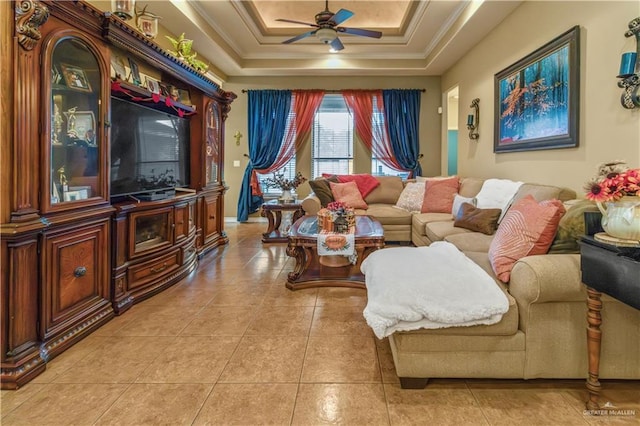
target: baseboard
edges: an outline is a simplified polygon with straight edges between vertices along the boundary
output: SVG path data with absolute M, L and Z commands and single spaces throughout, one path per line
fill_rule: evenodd
M 247 221 L 247 222 L 254 223 L 267 223 L 267 219 L 266 218 L 258 217 L 249 217 Z M 237 218 L 233 217 L 225 217 L 224 220 L 225 223 L 238 223 Z

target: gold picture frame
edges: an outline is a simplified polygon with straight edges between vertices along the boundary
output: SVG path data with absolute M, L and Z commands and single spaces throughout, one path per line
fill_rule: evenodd
M 90 84 L 85 72 L 82 68 L 75 66 L 67 64 L 60 64 L 65 82 L 68 87 L 74 90 L 82 91 L 87 92 L 92 92 Z

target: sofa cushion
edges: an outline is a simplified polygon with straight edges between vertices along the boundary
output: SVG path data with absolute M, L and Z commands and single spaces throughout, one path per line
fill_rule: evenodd
M 412 217 L 412 227 L 417 235 L 425 235 L 425 227 L 427 223 L 434 222 L 451 221 L 452 223 L 453 217 L 451 214 L 443 213 L 415 213 Z
M 337 183 L 329 182 L 335 201 L 341 202 L 354 209 L 365 209 L 368 207 L 362 197 L 357 185 L 354 181 L 343 183 Z
M 585 199 L 583 200 L 573 200 L 573 202 L 568 202 L 564 203 L 567 211 L 560 220 L 557 233 L 548 253 L 580 253 L 579 240 L 586 233 L 585 218 L 585 212 L 595 212 L 600 213 L 595 203 L 589 200 Z
M 498 278 L 504 282 L 508 282 L 511 270 L 516 261 L 526 256 L 546 253 L 554 238 L 560 219 L 565 211 L 561 202 L 557 200 L 548 200 L 538 203 L 531 195 L 527 196 L 516 203 L 510 208 L 498 229 L 489 249 L 489 257 L 493 268 Z
M 376 179 L 381 183 L 365 197 L 366 204 L 373 204 L 375 203 L 395 205 L 399 198 L 404 188 L 403 180 L 397 176 L 377 176 Z
M 425 225 L 425 233 L 428 238 L 433 242 L 442 240 L 447 236 L 456 234 L 469 233 L 474 232 L 464 228 L 455 227 L 452 221 L 445 221 L 443 222 L 430 222 Z
M 402 209 L 395 208 L 394 206 L 386 204 L 369 204 L 365 214 L 371 216 L 377 220 L 383 225 L 405 225 L 410 226 L 412 222 L 412 213 Z
M 308 181 L 311 188 L 314 193 L 320 201 L 322 207 L 326 207 L 329 203 L 334 201 L 333 194 L 330 187 L 329 182 L 333 182 L 337 183 L 338 181 L 337 176 L 332 176 L 325 178 L 319 178 L 312 180 Z
M 489 235 L 478 232 L 471 232 L 473 233 L 455 234 L 449 235 L 444 238 L 444 240 L 453 244 L 460 250 L 464 252 L 470 251 L 471 252 L 481 252 L 488 253 L 491 242 L 495 235 Z M 493 271 L 491 269 L 492 274 L 493 276 Z
M 441 213 L 447 213 L 451 211 L 454 198 L 458 192 L 459 184 L 459 180 L 456 176 L 451 178 L 443 179 L 428 179 L 425 186 L 424 198 L 421 210 L 422 213 L 434 212 Z
M 408 182 L 405 186 L 395 206 L 398 208 L 411 212 L 420 212 L 424 198 L 425 188 L 425 183 L 419 182 Z
M 576 195 L 575 191 L 565 188 L 555 186 L 525 183 L 518 190 L 513 199 L 513 204 L 528 195 L 532 195 L 536 201 L 540 201 L 553 199 L 557 199 L 561 201 L 566 201 L 570 199 L 574 199 Z
M 472 231 L 479 232 L 489 235 L 494 234 L 497 228 L 498 220 L 503 210 L 499 209 L 480 209 L 469 203 L 463 203 L 454 221 L 454 226 L 468 229 Z
M 337 175 L 337 178 L 340 183 L 355 182 L 363 198 L 367 197 L 376 187 L 380 185 L 379 180 L 369 174 L 351 174 L 349 175 Z
M 484 182 L 484 179 L 469 177 L 461 178 L 460 182 L 459 195 L 466 197 L 475 197 L 480 191 Z

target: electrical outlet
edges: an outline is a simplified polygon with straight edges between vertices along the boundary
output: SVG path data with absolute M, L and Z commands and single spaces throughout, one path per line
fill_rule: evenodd
M 233 167 L 240 167 L 240 161 L 238 160 L 234 160 L 233 163 Z

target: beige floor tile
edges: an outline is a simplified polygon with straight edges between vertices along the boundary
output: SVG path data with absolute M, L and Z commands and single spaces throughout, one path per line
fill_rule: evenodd
M 388 384 L 384 386 L 391 425 L 427 425 L 432 424 L 443 425 L 489 425 L 470 390 L 465 388 L 458 389 L 429 388 L 421 390 L 404 390 L 397 384 Z
M 31 383 L 51 383 L 58 377 L 69 369 L 75 366 L 90 354 L 102 348 L 105 340 L 100 338 L 95 332 L 54 358 L 47 362 L 46 369 L 43 373 L 36 377 Z
M 577 412 L 566 400 L 562 394 L 563 390 L 551 389 L 470 389 L 478 402 L 485 417 L 491 425 L 512 425 L 516 424 L 531 425 L 586 425 L 581 413 Z
M 181 313 L 171 314 L 163 314 L 161 310 L 156 311 L 154 306 L 150 305 L 148 314 L 126 324 L 115 333 L 116 336 L 177 336 L 191 321 L 196 312 L 200 311 L 203 308 L 197 307 L 185 307 L 185 311 Z M 163 308 L 163 306 L 157 306 L 157 308 Z
M 388 338 L 380 340 L 376 338 L 374 338 L 376 345 L 377 353 L 380 366 L 382 381 L 384 383 L 390 383 L 397 384 L 400 382 L 396 372 L 391 349 Z
M 297 391 L 297 384 L 278 384 L 269 383 L 265 384 L 216 384 L 195 421 L 193 425 L 289 425 L 292 417 Z
M 188 425 L 192 423 L 213 386 L 201 384 L 135 384 L 130 386 L 116 402 L 95 424 L 100 425 Z
M 318 289 L 318 295 L 316 304 L 319 306 L 328 306 L 332 307 L 341 306 L 352 306 L 361 308 L 361 311 L 366 306 L 367 300 L 367 295 L 366 290 L 362 289 L 325 287 Z
M 166 337 L 101 337 L 97 349 L 88 355 L 54 379 L 54 383 L 132 383 L 142 372 L 173 340 Z
M 314 309 L 313 307 L 277 306 L 271 306 L 263 305 L 256 313 L 251 323 L 246 331 L 246 335 L 265 335 L 302 336 L 308 336 Z
M 126 389 L 128 385 L 98 384 L 46 384 L 42 390 L 38 392 L 2 419 L 2 426 L 15 425 L 56 425 L 67 424 L 88 425 L 93 424 Z
M 264 306 L 315 306 L 318 290 L 317 288 L 304 289 L 293 291 L 285 287 L 286 279 L 285 277 L 281 282 L 278 277 L 273 284 L 271 284 L 264 300 Z
M 374 335 L 364 319 L 361 308 L 350 306 L 318 306 L 315 310 L 311 330 L 311 335 L 347 335 L 372 336 Z
M 265 295 L 268 290 L 268 286 L 256 286 L 249 288 L 236 286 L 229 284 L 220 289 L 217 294 L 210 303 L 210 305 L 237 306 L 251 306 L 260 305 L 265 298 Z
M 240 340 L 240 336 L 217 336 L 213 337 L 178 337 L 169 345 L 165 347 L 159 355 L 142 373 L 136 380 L 137 383 L 215 383 L 232 355 Z
M 4 418 L 9 413 L 24 403 L 36 394 L 46 388 L 46 386 L 42 384 L 37 384 L 32 381 L 27 385 L 15 390 L 0 390 L 0 416 Z
M 204 308 L 180 333 L 181 336 L 193 335 L 204 336 L 224 335 L 231 336 L 242 336 L 253 318 L 258 307 L 256 306 L 222 306 L 212 305 Z
M 377 357 L 375 343 L 372 337 L 335 335 L 337 336 L 310 336 L 304 362 L 301 382 L 325 383 L 329 382 L 342 383 L 353 382 L 377 383 L 381 382 L 379 365 Z
M 95 331 L 91 336 L 112 336 L 116 335 L 117 331 L 130 322 L 134 320 L 135 316 L 132 311 L 119 316 L 116 316 L 104 325 Z
M 292 424 L 297 425 L 341 424 L 348 425 L 388 425 L 389 422 L 383 388 L 381 384 L 300 384 Z
M 149 299 L 149 305 L 161 305 L 184 306 L 200 307 L 205 306 L 211 301 L 217 292 L 217 288 L 213 286 L 209 287 L 203 287 L 187 285 L 179 285 L 167 290 Z
M 306 337 L 273 336 L 244 336 L 219 379 L 220 383 L 257 383 L 271 382 L 276 383 L 291 382 L 299 382 L 307 339 Z

